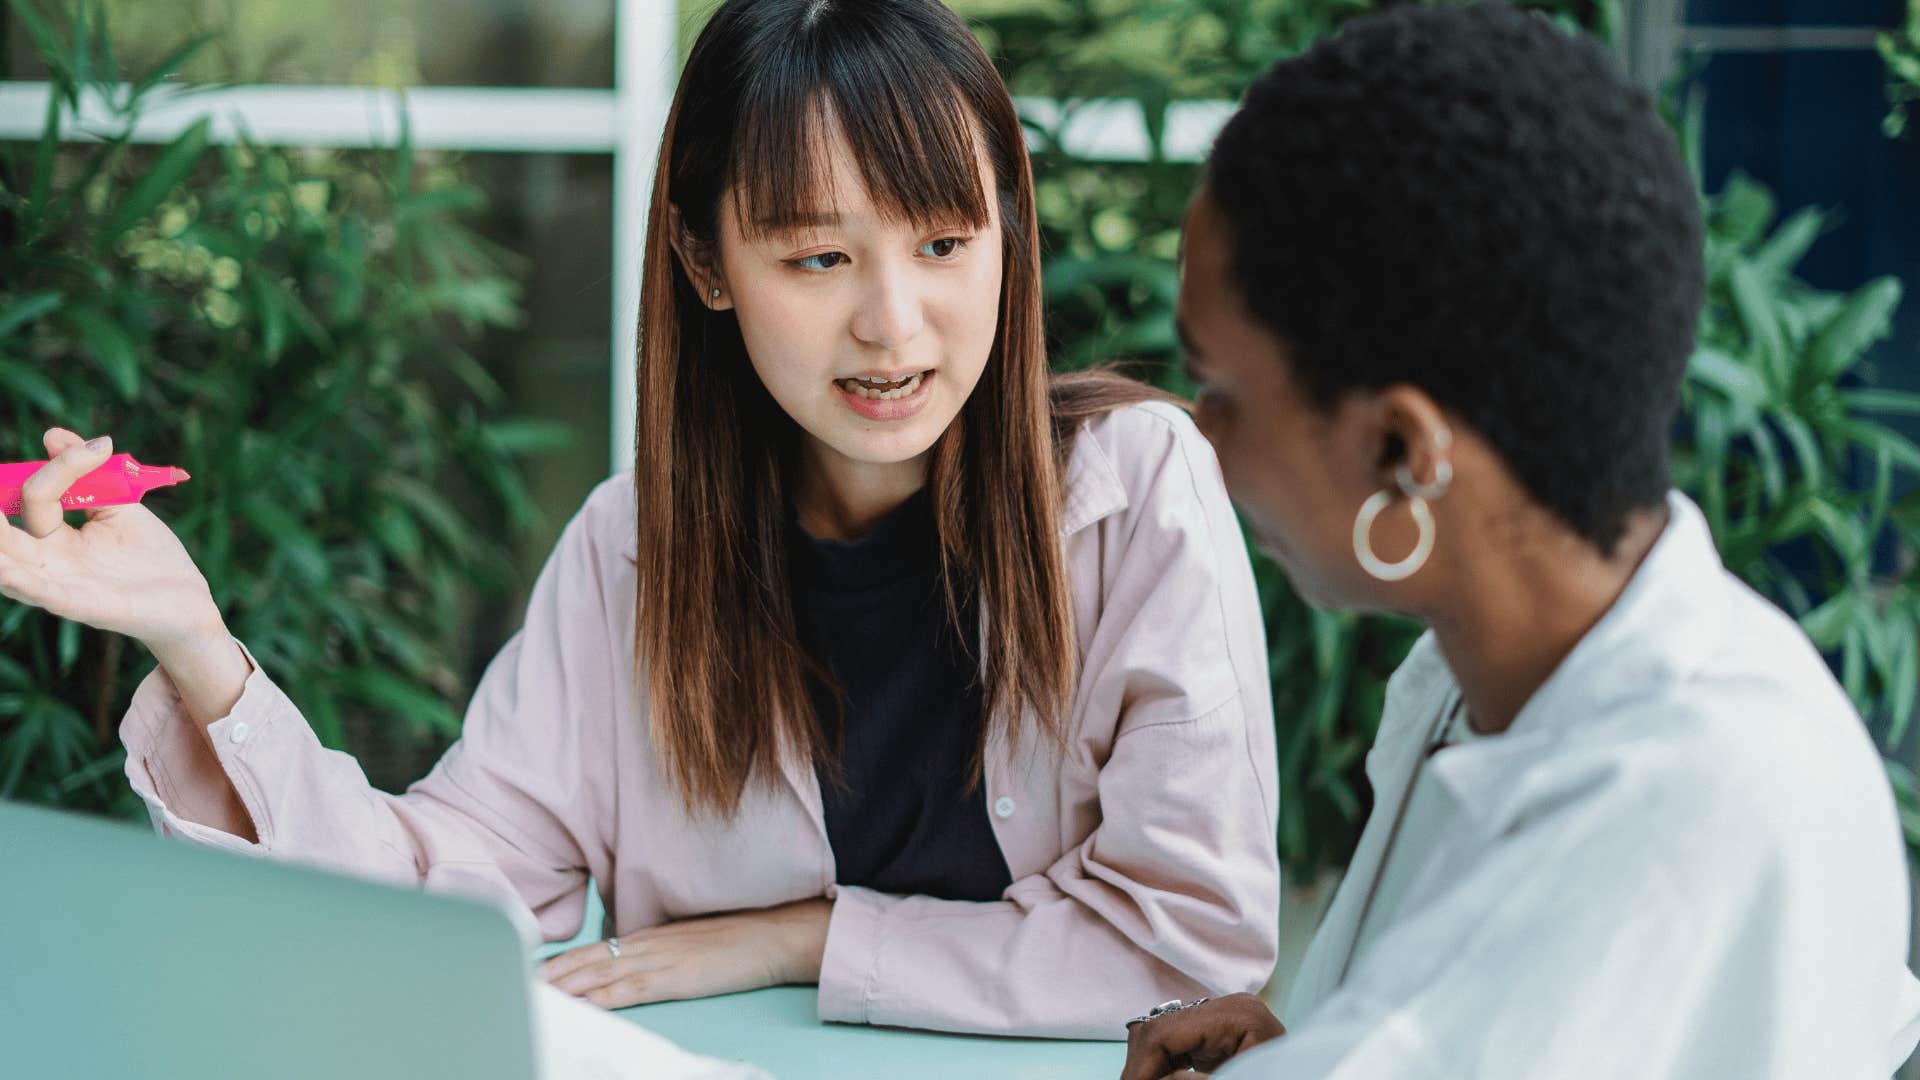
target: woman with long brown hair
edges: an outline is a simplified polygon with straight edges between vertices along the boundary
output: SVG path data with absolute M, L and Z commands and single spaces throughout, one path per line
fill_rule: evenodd
M 1007 90 L 961 20 L 932 0 L 731 0 L 715 14 L 689 55 L 663 139 L 650 220 L 639 353 L 636 470 L 599 485 L 565 530 L 531 595 L 525 624 L 488 668 L 468 709 L 463 736 L 429 776 L 398 797 L 371 789 L 350 757 L 321 748 L 293 703 L 227 630 L 190 558 L 141 506 L 96 511 L 80 531 L 63 525 L 56 498 L 105 451 L 55 429 L 19 529 L 0 529 L 0 592 L 75 620 L 139 637 L 160 660 L 122 724 L 129 778 L 163 831 L 209 844 L 502 898 L 556 941 L 576 934 L 591 879 L 610 912 L 606 940 L 552 959 L 544 971 L 558 986 L 610 1008 L 788 982 L 819 983 L 823 1019 L 963 1030 L 1117 1038 L 1139 1000 L 1252 990 L 1268 977 L 1276 950 L 1275 760 L 1260 614 L 1241 536 L 1210 449 L 1180 409 L 1112 375 L 1050 376 L 1045 362 L 1031 168 Z M 86 587 L 102 579 L 132 582 L 109 597 Z

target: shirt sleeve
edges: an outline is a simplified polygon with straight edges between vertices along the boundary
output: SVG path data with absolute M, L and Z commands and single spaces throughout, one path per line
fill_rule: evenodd
M 160 832 L 214 847 L 296 861 L 354 875 L 490 899 L 504 907 L 528 936 L 562 940 L 577 933 L 585 909 L 588 850 L 605 849 L 610 779 L 593 773 L 594 764 L 610 759 L 586 744 L 608 736 L 617 705 L 611 635 L 587 507 L 567 524 L 532 589 L 524 623 L 487 667 L 465 713 L 462 735 L 427 776 L 398 796 L 373 788 L 352 756 L 322 746 L 292 700 L 248 650 L 253 669 L 233 710 L 204 729 L 188 713 L 166 671 L 157 668 L 138 688 L 120 727 L 128 777 Z M 234 834 L 229 783 L 256 829 L 257 844 Z
M 1274 827 L 1277 779 L 1261 617 L 1243 542 L 1210 450 L 1182 414 L 1177 423 L 1154 417 L 1132 425 L 1148 448 L 1124 518 L 1110 521 L 1124 545 L 1104 578 L 1105 598 L 1076 697 L 1088 729 L 1113 733 L 1097 778 L 1098 824 L 1046 869 L 1015 881 L 1000 901 L 981 903 L 882 894 L 863 888 L 838 886 L 820 980 L 819 1013 L 824 1020 L 1033 1036 L 1123 1040 L 1126 1020 L 1169 998 L 1257 990 L 1268 980 L 1277 954 L 1279 877 Z

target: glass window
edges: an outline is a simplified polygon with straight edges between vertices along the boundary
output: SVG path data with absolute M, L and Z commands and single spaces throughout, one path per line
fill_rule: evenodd
M 268 0 L 106 0 L 113 43 L 123 69 L 139 71 L 158 63 L 173 47 L 200 32 L 218 31 L 215 39 L 181 72 L 185 80 L 247 83 L 612 88 L 614 0 Z M 6 36 L 5 77 L 41 80 L 48 72 L 24 29 L 14 25 Z

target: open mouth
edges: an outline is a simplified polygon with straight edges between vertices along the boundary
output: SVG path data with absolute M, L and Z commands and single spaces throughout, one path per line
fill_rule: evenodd
M 889 379 L 858 377 L 836 380 L 836 385 L 852 396 L 868 400 L 887 401 L 903 399 L 912 395 L 932 372 L 924 371 Z
M 869 421 L 904 421 L 918 414 L 931 397 L 929 388 L 936 374 L 935 370 L 925 370 L 892 377 L 853 377 L 834 380 L 841 402 L 857 415 Z

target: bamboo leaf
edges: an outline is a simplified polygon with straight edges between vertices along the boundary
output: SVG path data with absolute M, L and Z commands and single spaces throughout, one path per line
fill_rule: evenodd
M 62 111 L 62 99 L 58 93 L 49 93 L 41 136 L 37 145 L 35 163 L 28 202 L 29 213 L 22 223 L 23 231 L 30 235 L 35 235 L 45 230 L 44 218 L 48 211 L 56 157 L 59 149 Z
M 461 722 L 448 702 L 437 695 L 411 683 L 387 670 L 374 667 L 359 667 L 341 671 L 334 676 L 335 683 L 345 695 L 385 710 L 418 730 L 445 735 L 458 735 Z
M 121 324 L 96 307 L 85 305 L 70 307 L 64 314 L 65 321 L 77 332 L 123 402 L 132 402 L 137 395 L 140 382 L 140 363 L 134 342 Z
M 65 399 L 51 381 L 34 369 L 0 356 L 0 389 L 7 391 L 6 395 L 26 400 L 47 416 L 64 417 L 69 413 Z
M 128 228 L 149 216 L 167 196 L 178 188 L 208 146 L 211 119 L 203 116 L 166 147 L 126 197 L 115 209 L 106 226 L 101 231 L 97 243 L 101 250 L 108 250 Z
M 330 569 L 325 556 L 311 532 L 281 506 L 265 496 L 256 496 L 243 503 L 241 512 L 243 519 L 255 526 L 277 545 L 274 557 L 287 563 L 306 584 L 317 586 L 325 583 L 330 576 Z
M 168 76 L 175 74 L 214 39 L 215 35 L 209 31 L 190 39 L 172 51 L 131 85 L 131 98 L 136 100 L 143 97 Z
M 0 314 L 0 342 L 4 340 L 18 330 L 59 309 L 65 300 L 63 294 L 56 290 L 42 290 L 25 296 Z
M 493 421 L 480 426 L 480 435 L 499 452 L 512 456 L 542 453 L 568 449 L 578 440 L 570 425 L 561 422 L 522 418 Z
M 74 79 L 66 48 L 54 34 L 28 0 L 9 0 L 10 6 L 16 17 L 26 29 L 41 57 L 49 66 L 56 78 L 56 83 L 66 83 L 58 89 L 71 93 Z M 77 107 L 77 100 L 68 102 Z M 62 96 L 57 90 L 55 97 Z
M 81 641 L 81 624 L 68 620 L 61 620 L 57 634 L 57 653 L 58 671 L 63 676 L 71 673 L 73 665 L 78 658 Z

